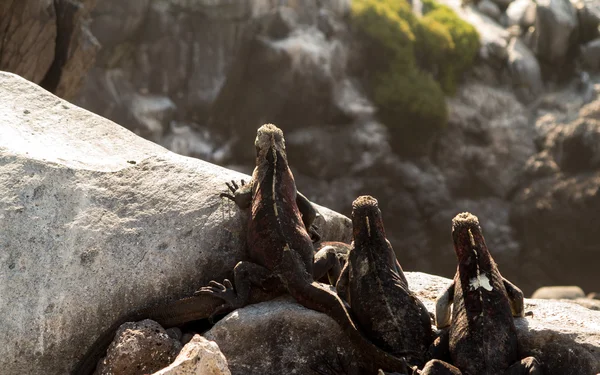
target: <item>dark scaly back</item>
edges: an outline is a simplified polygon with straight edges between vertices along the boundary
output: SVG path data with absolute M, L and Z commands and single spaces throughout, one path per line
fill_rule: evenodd
M 361 196 L 354 201 L 352 214 L 354 243 L 349 255 L 349 290 L 352 312 L 361 328 L 374 343 L 393 354 L 408 350 L 423 354 L 410 356 L 409 363 L 423 366 L 424 354 L 432 339 L 430 317 L 425 307 L 409 289 L 408 284 L 390 243 L 386 238 L 382 217 L 375 198 L 368 196 Z
M 255 144 L 257 151 L 256 168 L 253 175 L 254 182 L 251 212 L 253 220 L 248 221 L 250 227 L 248 232 L 252 237 L 248 239 L 249 257 L 255 262 L 275 271 L 278 265 L 282 264 L 281 251 L 269 251 L 268 257 L 263 249 L 282 249 L 287 245 L 301 256 L 308 272 L 312 272 L 313 253 L 312 242 L 303 224 L 301 215 L 296 202 L 296 188 L 295 181 L 288 165 L 284 139 L 282 131 L 272 124 L 265 124 L 258 129 Z
M 462 213 L 453 218 L 452 231 L 454 247 L 458 260 L 457 272 L 454 279 L 455 285 L 454 302 L 450 332 L 450 351 L 454 364 L 466 374 L 475 375 L 500 374 L 518 359 L 518 348 L 516 332 L 508 298 L 501 275 L 487 248 L 477 217 L 468 213 Z

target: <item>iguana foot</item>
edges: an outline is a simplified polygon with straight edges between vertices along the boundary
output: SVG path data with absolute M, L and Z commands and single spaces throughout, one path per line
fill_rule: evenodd
M 316 243 L 320 241 L 321 240 L 321 236 L 319 232 L 318 233 L 319 227 L 314 224 L 312 224 L 308 230 L 309 235 L 313 243 Z
M 231 182 L 232 183 L 226 182 L 227 187 L 228 187 L 232 194 L 226 193 L 221 193 L 219 196 L 222 198 L 227 198 L 235 202 L 236 201 L 235 196 L 235 194 L 240 187 L 233 179 Z M 245 186 L 245 180 L 241 179 L 241 187 Z
M 208 286 L 203 287 L 196 291 L 193 295 L 210 295 L 224 301 L 224 303 L 214 310 L 209 317 L 209 321 L 213 322 L 215 316 L 226 314 L 244 305 L 244 301 L 237 294 L 232 284 L 228 279 L 224 279 L 223 284 L 214 281 L 210 281 Z

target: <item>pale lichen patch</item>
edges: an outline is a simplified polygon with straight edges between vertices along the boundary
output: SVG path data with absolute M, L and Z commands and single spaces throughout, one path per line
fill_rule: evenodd
M 470 283 L 469 283 L 471 290 L 475 290 L 481 288 L 481 287 L 488 291 L 492 291 L 493 289 L 489 279 L 486 274 L 482 273 L 477 275 L 477 277 L 474 277 L 470 279 Z

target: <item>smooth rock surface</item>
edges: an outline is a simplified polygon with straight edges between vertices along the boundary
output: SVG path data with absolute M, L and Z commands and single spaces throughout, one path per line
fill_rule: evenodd
M 137 136 L 112 122 L 78 108 L 14 74 L 0 73 L 0 220 L 3 226 L 0 232 L 0 335 L 5 343 L 0 348 L 0 367 L 6 375 L 27 373 L 66 374 L 96 337 L 120 317 L 155 302 L 186 296 L 210 280 L 228 278 L 234 266 L 242 258 L 247 215 L 242 214 L 232 202 L 219 199 L 218 193 L 226 190 L 225 181 L 249 177 L 202 161 L 177 155 Z M 350 240 L 349 219 L 319 206 L 322 216 L 317 223 L 325 239 Z M 252 140 L 247 140 L 248 148 L 253 149 Z
M 202 336 L 196 334 L 183 348 L 173 363 L 167 367 L 153 374 L 154 375 L 231 375 L 226 359 L 216 343 L 208 340 Z
M 513 38 L 510 42 L 507 49 L 508 57 L 508 67 L 511 74 L 513 86 L 515 91 L 521 100 L 527 103 L 532 101 L 539 97 L 544 88 L 542 78 L 540 67 L 538 61 L 534 55 L 524 43 L 519 38 Z
M 233 375 L 271 375 L 287 373 L 310 374 L 315 367 L 329 365 L 334 367 L 351 363 L 353 349 L 348 339 L 334 320 L 327 315 L 305 308 L 297 303 L 290 297 L 281 297 L 271 301 L 248 306 L 233 312 L 220 321 L 204 335 L 207 339 L 215 341 L 226 357 Z
M 564 63 L 572 43 L 572 34 L 577 31 L 578 25 L 576 10 L 569 0 L 538 0 L 536 10 L 535 29 L 531 48 L 539 59 L 553 66 L 559 67 Z
M 577 286 L 548 286 L 537 289 L 532 295 L 531 298 L 534 299 L 571 299 L 584 298 L 585 294 L 581 288 Z

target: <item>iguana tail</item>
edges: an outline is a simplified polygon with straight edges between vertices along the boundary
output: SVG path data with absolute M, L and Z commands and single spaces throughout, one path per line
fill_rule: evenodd
M 324 313 L 331 317 L 341 326 L 343 330 L 349 337 L 354 346 L 358 349 L 365 362 L 374 365 L 374 373 L 379 369 L 390 371 L 394 371 L 402 373 L 410 373 L 408 365 L 405 359 L 396 357 L 384 351 L 376 346 L 359 331 L 353 322 L 342 300 L 333 292 L 328 290 L 323 286 L 316 282 L 308 283 L 302 280 L 298 282 L 288 282 L 288 291 L 299 303 L 308 308 L 314 310 Z M 411 356 L 421 356 L 421 353 L 414 351 L 404 351 L 396 354 Z

